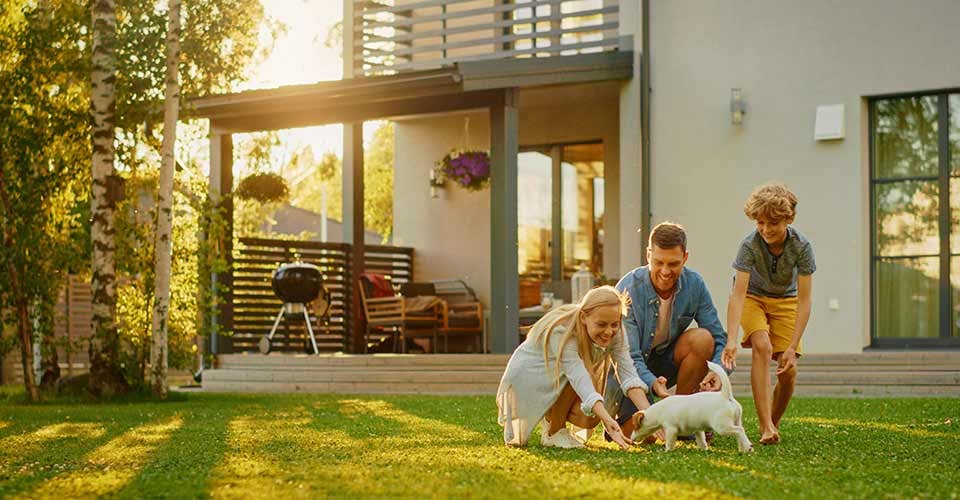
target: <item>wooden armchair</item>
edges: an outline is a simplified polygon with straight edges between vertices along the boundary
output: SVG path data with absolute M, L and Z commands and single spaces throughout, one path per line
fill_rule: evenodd
M 481 345 L 483 330 L 483 306 L 478 300 L 473 290 L 461 280 L 444 280 L 433 282 L 437 296 L 443 298 L 442 321 L 439 330 L 444 342 L 444 352 L 449 352 L 449 339 L 450 335 L 459 336 L 473 336 L 475 340 L 475 352 L 482 353 L 485 347 Z
M 364 348 L 365 352 L 373 329 L 378 329 L 385 332 L 390 332 L 393 339 L 393 352 L 398 350 L 398 340 L 400 352 L 406 353 L 406 342 L 407 338 L 428 337 L 432 339 L 432 346 L 435 353 L 437 344 L 438 326 L 440 321 L 441 305 L 439 304 L 424 311 L 413 312 L 406 309 L 404 297 L 397 295 L 386 297 L 374 297 L 373 285 L 367 277 L 360 277 L 360 289 L 363 311 L 366 319 Z

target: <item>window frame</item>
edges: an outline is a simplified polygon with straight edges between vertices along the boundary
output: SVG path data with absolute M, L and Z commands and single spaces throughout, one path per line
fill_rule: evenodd
M 953 336 L 953 291 L 950 281 L 951 257 L 960 257 L 960 247 L 951 255 L 951 217 L 953 209 L 950 204 L 951 157 L 950 142 L 950 113 L 960 113 L 960 109 L 950 110 L 949 99 L 951 94 L 960 94 L 960 89 L 942 89 L 922 92 L 912 92 L 880 95 L 868 97 L 868 147 L 869 161 L 868 182 L 869 186 L 870 260 L 870 317 L 870 336 L 871 346 L 881 348 L 960 347 L 960 336 Z M 913 338 L 907 337 L 879 338 L 876 318 L 878 305 L 877 264 L 882 259 L 935 257 L 939 257 L 939 336 L 932 338 Z M 888 100 L 931 96 L 937 97 L 937 143 L 938 159 L 936 176 L 925 175 L 878 179 L 876 159 L 877 103 Z M 939 253 L 935 255 L 880 256 L 877 247 L 877 215 L 876 190 L 878 185 L 913 180 L 936 180 L 938 188 L 938 221 Z M 960 179 L 960 173 L 954 177 Z

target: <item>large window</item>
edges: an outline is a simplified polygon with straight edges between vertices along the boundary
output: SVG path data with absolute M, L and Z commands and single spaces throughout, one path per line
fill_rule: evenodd
M 568 293 L 564 287 L 573 273 L 582 268 L 591 271 L 596 276 L 602 275 L 604 200 L 603 143 L 587 143 L 525 148 L 518 155 L 518 184 L 520 188 L 518 199 L 518 268 L 521 280 L 521 294 L 531 286 L 537 290 L 565 290 L 561 295 Z M 521 297 L 521 302 L 526 304 L 540 300 L 537 292 L 532 290 L 532 297 Z
M 873 341 L 875 345 L 911 346 L 960 344 L 960 201 L 960 93 L 938 93 L 933 94 L 873 99 L 870 104 L 871 157 Z

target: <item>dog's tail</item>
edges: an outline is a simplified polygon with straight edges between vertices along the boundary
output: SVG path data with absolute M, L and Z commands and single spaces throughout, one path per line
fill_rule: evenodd
M 725 370 L 719 365 L 708 360 L 707 363 L 709 370 L 715 373 L 721 382 L 721 392 L 725 399 L 734 400 L 731 384 L 728 376 Z

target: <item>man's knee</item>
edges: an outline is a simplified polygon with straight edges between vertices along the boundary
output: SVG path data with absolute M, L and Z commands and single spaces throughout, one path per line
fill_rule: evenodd
M 678 357 L 677 361 L 681 361 L 688 356 L 693 356 L 700 359 L 707 360 L 712 359 L 715 343 L 712 335 L 708 330 L 701 328 L 696 328 L 683 333 L 678 340 L 677 351 Z

